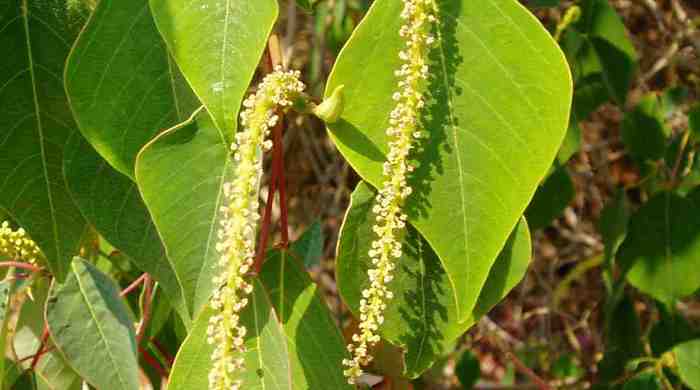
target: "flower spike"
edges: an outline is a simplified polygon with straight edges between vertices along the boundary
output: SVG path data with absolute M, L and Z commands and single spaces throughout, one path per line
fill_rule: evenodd
M 222 215 L 216 248 L 220 255 L 218 266 L 220 271 L 214 279 L 215 289 L 209 305 L 217 312 L 210 319 L 208 330 L 208 342 L 215 346 L 212 356 L 213 365 L 209 375 L 209 387 L 213 390 L 241 390 L 242 383 L 236 376 L 237 371 L 244 369 L 244 360 L 240 355 L 245 351 L 244 340 L 247 329 L 240 322 L 240 312 L 248 303 L 248 296 L 254 287 L 246 278 L 254 263 L 256 232 L 259 218 L 259 187 L 263 166 L 262 151 L 272 149 L 272 141 L 266 138 L 279 119 L 275 111 L 289 108 L 298 97 L 302 95 L 305 86 L 299 79 L 299 71 L 284 71 L 279 67 L 262 81 L 255 94 L 250 95 L 243 103 L 244 109 L 240 116 L 242 128 L 236 135 L 232 146 L 234 165 L 234 177 L 232 181 L 224 184 L 224 204 L 221 208 Z
M 408 158 L 417 140 L 423 137 L 418 116 L 425 103 L 423 93 L 425 81 L 429 78 L 428 54 L 435 41 L 432 31 L 437 21 L 437 8 L 435 0 L 403 0 L 404 6 L 400 16 L 404 21 L 399 33 L 406 44 L 398 54 L 403 63 L 395 73 L 398 79 L 398 90 L 392 95 L 396 105 L 390 114 L 389 125 L 386 132 L 389 137 L 389 151 L 383 167 L 384 181 L 373 206 L 376 222 L 373 227 L 375 238 L 368 254 L 373 266 L 368 272 L 370 284 L 362 293 L 360 304 L 360 317 L 359 332 L 354 335 L 348 349 L 353 358 L 342 361 L 346 368 L 344 372 L 350 384 L 354 384 L 363 372 L 361 368 L 373 360 L 368 350 L 381 340 L 377 332 L 384 320 L 383 314 L 387 306 L 386 302 L 394 297 L 388 286 L 392 279 L 397 260 L 402 257 L 402 245 L 399 238 L 406 224 L 407 216 L 403 211 L 405 201 L 412 191 L 407 182 L 407 176 L 415 169 Z

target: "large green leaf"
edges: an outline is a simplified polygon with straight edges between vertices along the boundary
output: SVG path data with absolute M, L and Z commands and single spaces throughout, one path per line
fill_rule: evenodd
M 469 317 L 493 263 L 555 157 L 568 125 L 571 96 L 571 80 L 564 57 L 549 34 L 525 8 L 513 0 L 457 1 L 438 0 L 440 25 L 437 45 L 430 57 L 431 82 L 428 87 L 429 97 L 422 121 L 429 133 L 429 139 L 418 154 L 419 166 L 410 181 L 414 191 L 407 203 L 409 219 L 440 257 L 454 292 L 459 320 Z M 392 95 L 397 81 L 393 71 L 400 66 L 399 52 L 403 44 L 398 34 L 402 2 L 398 0 L 378 0 L 373 6 L 343 50 L 333 70 L 326 90 L 328 94 L 341 84 L 345 84 L 346 104 L 341 120 L 330 126 L 331 136 L 340 151 L 362 178 L 377 188 L 382 182 L 382 166 L 388 146 L 385 132 L 393 104 Z
M 73 197 L 85 217 L 107 241 L 126 255 L 139 269 L 152 275 L 166 291 L 170 300 L 185 318 L 190 317 L 184 302 L 184 291 L 175 274 L 175 268 L 165 255 L 165 251 L 148 211 L 142 200 L 136 183 L 110 166 L 79 133 L 75 132 L 67 144 L 64 159 L 64 169 L 66 181 Z
M 347 357 L 344 341 L 315 285 L 303 268 L 303 260 L 310 251 L 306 250 L 304 240 L 300 245 L 292 245 L 289 253 L 285 251 L 274 251 L 266 260 L 260 278 L 270 297 L 277 316 L 281 322 L 287 339 L 294 389 L 353 389 L 348 384 L 343 372 L 342 360 Z M 312 236 L 316 233 L 312 230 L 306 233 Z
M 125 304 L 119 296 L 119 289 L 115 282 L 92 265 L 80 258 L 75 258 L 71 264 L 71 272 L 63 284 L 54 284 L 50 291 L 46 307 L 46 319 L 52 339 L 72 367 L 88 382 L 97 388 L 119 390 L 133 390 L 139 388 L 137 349 L 133 324 L 134 320 Z
M 230 142 L 236 129 L 239 110 L 243 96 L 247 89 L 257 66 L 278 12 L 277 0 L 234 1 L 194 0 L 149 0 L 157 26 L 186 78 L 190 83 L 197 95 L 211 114 L 216 125 L 223 133 Z
M 23 360 L 21 368 L 26 369 L 30 368 L 32 362 L 30 357 L 36 353 L 41 345 L 41 339 L 44 328 L 45 320 L 44 312 L 49 291 L 49 281 L 44 278 L 39 278 L 32 283 L 31 292 L 31 298 L 27 298 L 22 305 L 13 339 L 13 348 L 19 359 Z M 55 390 L 68 390 L 80 385 L 82 381 L 76 373 L 68 364 L 59 351 L 54 348 L 53 343 L 49 339 L 48 344 L 51 349 L 42 355 L 35 370 L 37 384 L 51 384 L 50 389 Z
M 683 343 L 677 346 L 673 349 L 681 378 L 689 387 L 695 390 L 700 389 L 700 339 Z
M 168 128 L 186 119 L 198 105 L 168 54 L 167 49 L 156 28 L 147 0 L 101 0 L 80 35 L 66 64 L 65 79 L 66 89 L 78 124 L 85 137 L 108 162 L 124 175 L 134 177 L 133 167 L 136 155 L 142 146 L 161 130 Z
M 215 248 L 218 230 L 224 178 L 232 172 L 232 161 L 225 143 L 206 111 L 201 109 L 192 119 L 161 134 L 144 148 L 137 158 L 136 175 L 140 190 L 166 248 L 167 255 L 171 262 L 182 290 L 190 318 L 195 318 L 200 310 L 208 301 L 214 286 L 212 280 L 216 271 L 218 253 Z
M 626 277 L 632 285 L 659 300 L 667 303 L 688 296 L 700 288 L 700 275 L 697 271 L 700 264 L 700 218 L 700 190 L 696 190 L 685 198 L 668 192 L 658 194 L 641 207 L 630 219 L 628 233 L 618 252 L 618 260 L 625 270 L 630 269 Z
M 61 167 L 64 143 L 76 128 L 63 88 L 63 66 L 72 42 L 83 20 L 83 15 L 73 7 L 69 11 L 64 0 L 31 1 L 27 0 L 0 0 L 0 53 L 3 59 L 0 63 L 0 131 L 0 207 L 6 210 L 16 222 L 23 226 L 37 243 L 46 257 L 50 270 L 60 280 L 64 280 L 71 257 L 76 255 L 85 224 L 79 211 L 70 197 L 63 179 Z
M 404 255 L 397 267 L 394 279 L 389 286 L 396 296 L 388 305 L 381 328 L 382 336 L 405 350 L 405 374 L 410 377 L 417 377 L 453 346 L 456 339 L 474 324 L 505 296 L 524 277 L 530 258 L 531 252 L 529 231 L 524 218 L 516 227 L 491 270 L 474 308 L 463 322 L 458 318 L 454 291 L 436 254 L 414 228 L 409 227 L 403 239 Z M 342 226 L 337 258 L 336 277 L 340 294 L 353 312 L 358 315 L 362 290 L 368 285 L 367 271 L 371 264 L 367 253 L 370 249 L 374 234 L 371 227 L 375 217 L 371 210 L 375 194 L 367 184 L 361 183 L 353 193 L 350 207 Z
M 243 356 L 246 369 L 239 372 L 238 379 L 242 380 L 244 389 L 292 389 L 291 371 L 285 335 L 272 307 L 270 300 L 261 282 L 254 280 L 254 291 L 249 298 L 248 306 L 241 312 L 241 324 L 247 327 L 245 339 L 246 352 Z M 207 342 L 207 330 L 209 318 L 214 312 L 207 306 L 200 315 L 178 353 L 172 371 L 168 390 L 208 389 L 208 375 L 211 368 L 211 355 L 214 347 Z

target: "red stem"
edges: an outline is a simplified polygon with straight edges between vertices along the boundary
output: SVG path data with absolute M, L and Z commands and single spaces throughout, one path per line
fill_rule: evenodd
M 150 365 L 154 369 L 155 369 L 162 378 L 167 378 L 169 375 L 167 370 L 161 366 L 157 359 L 152 356 L 147 350 L 140 346 L 138 348 L 143 357 L 145 362 Z
M 529 378 L 540 390 L 552 390 L 552 387 L 548 383 L 538 376 L 519 359 L 511 352 L 507 352 L 506 355 L 507 358 L 512 361 L 518 371 Z
M 158 340 L 154 339 L 151 339 L 152 344 L 156 347 L 161 354 L 166 360 L 170 366 L 172 366 L 174 362 L 174 358 L 173 357 Z
M 151 304 L 152 298 L 153 284 L 150 275 L 146 274 L 144 281 L 145 289 L 144 293 L 143 310 L 142 318 L 137 335 L 136 334 L 137 343 L 140 344 L 150 319 Z
M 49 330 L 47 325 L 45 324 L 44 328 L 42 333 L 41 340 L 39 347 L 32 360 L 31 365 L 31 370 L 35 370 L 36 367 L 42 355 L 48 351 L 48 348 L 46 348 L 46 344 L 48 340 L 49 336 Z
M 278 174 L 278 168 L 273 155 L 272 170 L 268 188 L 268 194 L 264 212 L 261 224 L 261 229 L 259 242 L 255 262 L 253 267 L 256 274 L 260 272 L 261 270 L 265 255 L 271 226 L 271 213 L 273 204 L 274 194 L 278 188 L 276 187 Z
M 282 131 L 284 118 L 280 118 L 279 126 L 275 126 L 273 133 L 273 139 L 274 145 L 273 154 L 273 161 L 277 160 L 277 181 L 279 197 L 280 211 L 280 218 L 281 240 L 280 246 L 283 248 L 287 248 L 289 244 L 288 229 L 288 214 L 286 198 L 286 184 L 284 158 Z
M 147 275 L 147 274 L 144 273 L 138 278 L 123 290 L 121 292 L 119 297 L 123 297 L 127 295 L 134 290 L 146 279 Z
M 33 272 L 39 272 L 43 270 L 43 268 L 27 263 L 15 261 L 2 261 L 4 262 L 0 262 L 0 267 L 13 267 L 27 270 Z

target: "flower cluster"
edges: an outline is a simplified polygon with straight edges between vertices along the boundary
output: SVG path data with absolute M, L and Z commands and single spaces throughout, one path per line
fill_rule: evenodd
M 405 200 L 413 191 L 407 183 L 407 175 L 415 169 L 409 160 L 409 155 L 414 146 L 414 140 L 422 138 L 424 134 L 420 131 L 419 114 L 424 104 L 423 90 L 425 82 L 429 75 L 428 58 L 429 50 L 436 40 L 431 34 L 436 21 L 437 7 L 434 0 L 404 0 L 404 7 L 400 17 L 405 21 L 399 32 L 405 43 L 405 47 L 400 51 L 399 56 L 403 63 L 395 73 L 398 79 L 398 89 L 392 97 L 396 103 L 390 114 L 390 125 L 386 131 L 389 138 L 389 151 L 383 167 L 384 182 L 375 200 L 373 211 L 376 217 L 376 222 L 373 228 L 375 239 L 368 254 L 373 266 L 368 272 L 370 286 L 363 291 L 360 303 L 360 317 L 359 332 L 353 336 L 352 343 L 347 347 L 353 358 L 342 361 L 346 367 L 345 374 L 352 385 L 362 373 L 362 366 L 369 364 L 372 358 L 368 350 L 380 340 L 377 332 L 384 319 L 383 314 L 386 308 L 386 301 L 394 297 L 387 284 L 392 280 L 396 260 L 402 256 L 402 245 L 399 238 L 406 224 L 407 216 L 402 210 Z
M 35 264 L 42 255 L 38 247 L 33 240 L 28 237 L 24 229 L 20 228 L 14 231 L 10 226 L 9 222 L 5 221 L 0 224 L 0 256 L 8 258 L 15 261 L 22 261 Z
M 263 166 L 261 146 L 264 150 L 272 149 L 272 140 L 265 140 L 278 120 L 277 110 L 288 108 L 302 93 L 306 86 L 299 80 L 300 73 L 296 71 L 284 71 L 277 67 L 274 72 L 268 75 L 259 86 L 257 92 L 246 99 L 241 117 L 242 130 L 237 133 L 232 147 L 234 162 L 234 179 L 224 185 L 224 204 L 221 208 L 222 215 L 216 248 L 220 255 L 219 263 L 220 271 L 214 279 L 216 288 L 210 303 L 216 314 L 211 317 L 208 329 L 208 342 L 216 346 L 212 355 L 213 366 L 209 376 L 210 389 L 231 390 L 241 389 L 242 383 L 233 376 L 235 372 L 243 368 L 244 363 L 241 353 L 245 352 L 244 339 L 247 329 L 240 322 L 240 312 L 248 303 L 248 296 L 254 287 L 245 279 L 253 265 L 255 254 L 255 237 L 259 216 L 259 187 Z

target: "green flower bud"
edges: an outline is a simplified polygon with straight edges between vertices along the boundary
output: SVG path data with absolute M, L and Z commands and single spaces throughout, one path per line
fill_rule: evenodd
M 344 107 L 344 85 L 337 86 L 330 97 L 326 98 L 323 102 L 312 109 L 312 113 L 322 120 L 326 123 L 333 123 L 337 121 L 342 114 Z

